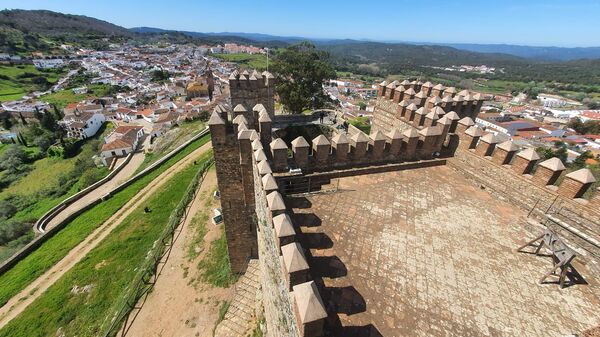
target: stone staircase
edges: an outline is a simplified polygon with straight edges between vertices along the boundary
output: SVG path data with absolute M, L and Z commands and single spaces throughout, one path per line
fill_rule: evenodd
M 246 273 L 239 279 L 235 285 L 235 292 L 227 312 L 224 318 L 218 325 L 215 330 L 214 337 L 245 337 L 252 334 L 252 330 L 256 325 L 256 318 L 255 311 L 258 306 L 257 303 L 260 299 L 260 283 L 259 278 L 260 268 L 258 260 L 254 259 L 249 262 Z

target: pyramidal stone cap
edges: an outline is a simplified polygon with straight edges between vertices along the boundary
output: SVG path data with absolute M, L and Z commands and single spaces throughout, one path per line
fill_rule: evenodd
M 268 174 L 267 174 L 261 178 L 264 190 L 269 191 L 278 190 L 278 186 L 276 181 L 271 173 L 270 173 Z
M 267 110 L 262 110 L 259 114 L 259 122 L 272 122 L 271 118 L 270 117 L 266 111 Z
M 281 248 L 283 260 L 287 271 L 290 273 L 305 270 L 309 268 L 305 255 L 300 244 L 296 242 L 291 243 L 283 246 Z
M 487 133 L 487 134 L 481 137 L 480 140 L 489 144 L 496 144 L 498 141 L 496 135 L 492 133 Z
M 368 142 L 369 140 L 369 138 L 363 132 L 359 132 L 355 134 L 350 138 L 356 143 L 363 142 Z
M 260 175 L 263 175 L 272 173 L 271 167 L 270 166 L 266 160 L 262 160 L 264 161 L 260 161 L 257 165 L 258 170 Z
M 438 124 L 445 125 L 449 125 L 453 122 L 445 115 L 443 116 L 438 120 Z
M 283 237 L 292 236 L 296 234 L 296 233 L 293 227 L 291 219 L 287 213 L 284 213 L 273 217 L 273 221 L 275 232 L 278 237 Z
M 529 161 L 537 160 L 541 159 L 540 158 L 536 151 L 532 148 L 529 148 L 517 153 L 517 157 L 518 156 Z
M 273 191 L 267 195 L 267 202 L 268 206 L 271 211 L 281 211 L 286 209 L 286 207 L 282 197 L 280 193 L 276 191 Z
M 416 93 L 413 88 L 410 88 L 406 90 L 405 93 L 409 95 L 415 95 Z
M 235 106 L 233 110 L 235 112 L 245 112 L 248 110 L 241 104 L 239 104 Z
M 421 91 L 414 96 L 417 98 L 426 98 L 427 96 L 427 94 L 425 92 Z
M 431 87 L 433 84 L 429 81 L 427 81 L 421 86 L 426 87 Z
M 270 72 L 264 71 L 262 72 L 262 76 L 268 79 L 273 79 L 274 77 Z
M 266 161 L 267 159 L 266 155 L 265 154 L 263 149 L 259 149 L 259 150 L 254 151 L 254 157 L 257 162 Z
M 251 130 L 242 130 L 238 132 L 238 139 L 241 140 L 251 140 L 252 135 L 252 131 L 254 131 L 255 130 L 249 131 Z
M 261 149 L 263 149 L 262 143 L 257 139 L 256 139 L 252 141 L 252 149 L 255 151 Z
M 233 123 L 236 124 L 242 124 L 242 123 L 246 124 L 248 123 L 246 118 L 242 114 L 238 115 L 233 119 Z
M 225 122 L 217 112 L 218 111 L 213 111 L 213 112 L 208 122 L 208 125 L 225 125 Z
M 399 106 L 403 107 L 407 107 L 409 104 L 409 102 L 405 100 L 401 100 L 403 101 L 399 102 Z M 400 88 L 402 88 L 401 86 Z
M 428 113 L 426 109 L 423 107 L 421 107 L 416 110 L 415 114 L 420 115 L 426 115 Z
M 470 94 L 470 93 L 467 89 L 461 91 L 457 94 L 464 97 L 465 96 Z
M 483 133 L 483 130 L 478 126 L 472 126 L 468 128 L 465 133 L 473 137 L 481 137 Z
M 387 139 L 384 134 L 380 131 L 378 130 L 370 135 L 371 140 L 376 141 L 387 140 Z
M 435 120 L 439 119 L 439 118 L 438 114 L 434 111 L 433 110 L 429 112 L 426 116 L 426 118 L 433 120 Z
M 330 143 L 328 139 L 323 135 L 321 134 L 313 139 L 312 144 L 313 142 L 313 146 L 328 145 L 330 145 Z
M 585 168 L 578 170 L 570 173 L 565 176 L 569 178 L 579 182 L 583 184 L 593 183 L 597 181 L 589 169 Z
M 257 104 L 253 107 L 253 111 L 259 111 L 259 112 L 263 110 L 265 110 L 265 108 L 263 104 L 259 103 Z
M 446 114 L 446 112 L 440 107 L 438 106 L 436 106 L 432 108 L 432 112 L 433 112 L 439 116 L 440 117 Z
M 419 134 L 416 129 L 412 128 L 409 128 L 402 133 L 406 138 L 415 138 L 419 136 Z
M 497 148 L 499 148 L 507 152 L 514 152 L 518 150 L 520 148 L 513 142 L 509 140 L 498 145 Z
M 411 111 L 417 110 L 417 106 L 413 103 L 410 103 L 406 108 L 408 110 L 413 110 Z
M 405 79 L 406 80 L 404 80 L 399 84 L 403 85 L 407 85 L 411 83 L 409 81 Z
M 451 95 L 449 94 L 447 95 L 442 98 L 442 102 L 444 103 L 448 103 L 453 102 L 453 99 Z
M 455 96 L 454 96 L 453 100 L 456 102 L 461 102 L 465 99 L 464 98 L 462 95 L 458 94 Z
M 288 148 L 284 140 L 280 138 L 275 138 L 270 144 L 271 149 L 273 150 L 286 149 Z
M 457 92 L 456 88 L 454 87 L 448 87 L 447 89 L 446 87 L 445 93 L 454 94 Z
M 388 82 L 384 80 L 384 81 L 379 84 L 379 85 L 384 87 L 388 85 Z
M 291 142 L 292 146 L 296 148 L 302 148 L 311 146 L 309 144 L 304 137 L 300 136 L 298 137 Z
M 348 144 L 349 142 L 349 141 L 346 135 L 342 133 L 337 133 L 332 139 L 332 141 L 336 144 Z
M 460 118 L 459 115 L 454 111 L 450 111 L 444 116 L 447 117 L 447 118 L 452 121 L 461 119 Z
M 256 130 L 251 130 L 250 140 L 254 141 L 255 140 L 259 139 L 258 132 L 257 134 Z
M 246 68 L 242 73 L 242 75 L 248 76 L 249 74 L 248 70 Z
M 555 157 L 554 157 L 539 163 L 539 166 L 544 167 L 552 171 L 560 171 L 565 170 L 565 167 L 561 160 Z
M 386 87 L 390 89 L 395 89 L 397 85 L 396 82 L 396 81 L 389 83 Z
M 327 317 L 327 313 L 321 297 L 314 281 L 310 281 L 294 286 L 293 289 L 294 296 L 301 322 L 304 324 L 323 319 Z
M 437 85 L 433 87 L 433 89 L 440 90 L 444 90 L 445 88 L 446 87 L 441 84 L 437 84 Z
M 396 128 L 394 128 L 388 133 L 388 137 L 391 139 L 402 139 L 402 134 L 400 130 Z
M 425 137 L 432 136 L 436 136 L 441 135 L 442 132 L 439 126 L 430 126 L 419 131 L 419 133 L 420 135 Z
M 458 123 L 459 124 L 466 126 L 473 126 L 474 124 L 473 120 L 469 117 L 464 117 L 464 118 L 459 120 Z
M 406 90 L 404 86 L 400 85 L 398 86 L 393 90 L 398 91 L 402 92 Z

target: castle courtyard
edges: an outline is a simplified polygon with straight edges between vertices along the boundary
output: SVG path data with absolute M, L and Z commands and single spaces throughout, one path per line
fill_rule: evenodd
M 288 205 L 293 208 L 294 223 L 301 226 L 303 247 L 310 250 L 308 259 L 313 277 L 319 285 L 329 316 L 326 324 L 340 336 L 566 336 L 600 324 L 600 288 L 598 276 L 591 274 L 579 256 L 573 264 L 587 284 L 575 284 L 562 289 L 555 283 L 539 284 L 539 279 L 553 266 L 551 257 L 515 252 L 517 248 L 539 233 L 526 232 L 525 226 L 527 214 L 479 188 L 448 166 L 426 168 L 342 178 L 337 192 L 288 197 Z

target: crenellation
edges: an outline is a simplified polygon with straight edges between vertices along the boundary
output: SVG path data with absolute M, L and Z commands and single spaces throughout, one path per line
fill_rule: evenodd
M 384 158 L 383 156 L 387 139 L 385 135 L 380 131 L 376 131 L 369 136 L 370 140 L 369 152 L 375 160 Z
M 480 138 L 480 140 L 476 147 L 476 153 L 482 156 L 491 156 L 494 150 L 496 145 L 498 142 L 498 138 L 492 133 L 488 133 Z
M 328 139 L 324 135 L 320 135 L 313 139 L 312 143 L 313 147 L 313 155 L 316 161 L 320 164 L 327 164 L 331 151 L 331 145 Z
M 367 150 L 369 139 L 362 131 L 359 131 L 350 138 L 351 152 L 354 160 L 361 160 L 365 157 Z
M 308 142 L 306 141 L 304 137 L 300 136 L 292 141 L 292 148 L 294 159 L 299 168 L 303 168 L 307 167 L 309 163 L 309 154 L 310 146 Z
M 499 165 L 504 165 L 509 164 L 512 160 L 514 156 L 519 149 L 519 147 L 511 141 L 506 141 L 496 146 L 495 150 L 492 156 L 492 161 Z
M 555 157 L 553 157 L 538 164 L 532 178 L 532 182 L 533 182 L 541 186 L 553 185 L 557 181 L 561 174 L 565 169 L 565 167 L 561 160 Z
M 531 173 L 536 163 L 540 158 L 534 149 L 529 148 L 517 153 L 513 160 L 511 164 L 512 169 L 518 174 L 524 175 Z
M 276 171 L 281 171 L 287 169 L 288 165 L 288 148 L 286 143 L 281 138 L 277 138 L 270 143 L 273 166 Z

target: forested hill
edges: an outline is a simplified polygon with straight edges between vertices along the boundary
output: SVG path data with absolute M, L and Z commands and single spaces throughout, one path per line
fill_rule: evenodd
M 0 25 L 19 30 L 23 32 L 40 34 L 52 36 L 67 34 L 94 34 L 112 36 L 131 36 L 134 34 L 127 29 L 108 22 L 85 16 L 65 14 L 44 10 L 4 10 L 0 12 Z

